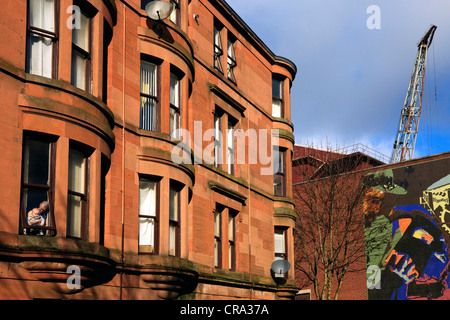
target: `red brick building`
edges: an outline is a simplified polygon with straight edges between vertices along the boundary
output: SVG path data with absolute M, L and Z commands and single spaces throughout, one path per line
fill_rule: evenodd
M 340 193 L 352 195 L 357 190 L 363 190 L 363 197 L 359 198 L 357 209 L 352 212 L 355 218 L 352 232 L 360 235 L 354 240 L 347 238 L 357 248 L 350 266 L 353 272 L 349 272 L 344 277 L 338 300 L 448 300 L 450 296 L 448 271 L 450 258 L 447 251 L 450 246 L 450 218 L 449 201 L 450 179 L 450 153 L 444 153 L 397 163 L 384 164 L 375 158 L 356 152 L 345 154 L 294 146 L 293 180 L 298 182 L 293 184 L 293 190 L 299 216 L 296 223 L 296 230 L 300 229 L 301 210 L 303 202 L 299 200 L 299 192 L 304 192 L 305 186 L 317 184 L 322 190 L 328 187 L 332 180 L 342 182 Z M 301 289 L 296 299 L 317 299 L 312 286 L 296 264 L 297 284 Z M 302 255 L 296 252 L 300 247 L 298 237 L 295 237 L 296 261 Z M 339 175 L 332 177 L 334 164 L 339 168 Z M 348 204 L 339 198 L 333 205 L 339 206 L 339 202 Z M 324 285 L 323 277 L 318 277 L 320 286 Z M 324 190 L 325 195 L 321 200 L 331 199 Z M 365 185 L 363 189 L 358 188 L 357 183 Z M 336 278 L 333 282 L 333 291 L 336 287 Z M 316 191 L 321 189 L 306 189 Z M 337 234 L 335 241 L 339 242 Z M 338 212 L 345 214 L 345 210 Z
M 177 299 L 207 299 L 238 298 L 273 299 L 293 298 L 296 291 L 293 269 L 283 278 L 272 277 L 271 264 L 277 258 L 287 259 L 293 265 L 293 231 L 295 218 L 292 191 L 291 155 L 294 142 L 291 117 L 290 89 L 297 70 L 292 61 L 275 55 L 242 20 L 224 0 L 172 0 L 173 11 L 167 19 L 156 21 L 149 18 L 144 8 L 149 1 L 129 0 L 7 0 L 3 4 L 0 26 L 2 33 L 0 60 L 0 107 L 4 129 L 0 142 L 3 152 L 0 168 L 0 212 L 3 222 L 0 228 L 0 299 Z M 270 141 L 277 141 L 276 162 L 282 164 L 275 173 L 263 174 L 268 162 L 250 162 L 250 153 L 256 145 L 250 139 L 240 140 L 239 132 L 249 133 L 253 130 Z M 237 161 L 242 140 L 248 153 L 241 162 Z M 185 151 L 183 161 L 174 161 L 174 154 L 180 147 Z M 272 145 L 268 143 L 264 154 L 272 156 Z
M 361 176 L 385 164 L 376 157 L 368 156 L 371 150 L 362 146 L 351 147 L 349 152 L 333 151 L 329 149 L 321 149 L 296 145 L 294 149 L 292 166 L 293 174 L 293 191 L 296 204 L 296 209 L 299 213 L 299 218 L 309 222 L 308 212 L 304 215 L 298 210 L 303 210 L 306 201 L 308 205 L 314 205 L 314 201 L 334 201 L 337 208 L 339 202 L 344 203 L 353 201 L 351 194 L 348 198 L 344 194 L 358 193 Z M 338 296 L 339 300 L 366 300 L 367 296 L 365 263 L 364 254 L 364 236 L 357 239 L 349 239 L 355 242 L 354 246 L 362 246 L 358 253 L 359 257 L 351 265 L 350 270 L 344 278 L 342 287 Z M 296 270 L 297 284 L 301 289 L 296 298 L 300 300 L 317 299 L 314 290 L 313 285 L 301 271 L 296 261 Z M 350 211 L 336 209 L 346 222 L 360 225 L 360 232 L 364 231 L 362 207 L 362 196 L 360 205 L 354 213 L 359 216 L 351 217 L 345 217 Z M 297 261 L 303 258 L 303 253 L 301 252 L 302 244 L 298 238 L 303 234 L 299 232 L 294 240 L 296 249 L 295 256 Z M 337 224 L 324 229 L 324 232 L 332 232 L 337 242 L 343 236 L 344 232 L 335 231 Z M 319 285 L 321 289 L 324 284 L 324 274 L 318 271 Z M 298 193 L 323 193 L 320 197 L 311 195 L 303 197 Z M 334 276 L 332 287 L 333 295 L 337 287 L 337 280 Z M 335 188 L 336 196 L 331 195 L 327 190 L 331 187 Z M 303 227 L 297 219 L 296 229 L 299 230 Z M 310 249 L 310 256 L 320 250 Z M 314 222 L 311 231 L 317 236 Z M 328 209 L 324 204 L 324 211 Z M 308 262 L 306 269 L 310 268 Z M 321 219 L 327 219 L 324 215 Z M 336 174 L 339 178 L 334 177 Z

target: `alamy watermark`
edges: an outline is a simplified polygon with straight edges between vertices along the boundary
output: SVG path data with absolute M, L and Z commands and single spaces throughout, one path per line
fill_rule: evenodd
M 77 290 L 81 289 L 81 271 L 79 266 L 73 265 L 69 265 L 65 273 L 70 274 L 66 282 L 67 286 L 68 289 L 73 290 Z
M 182 141 L 172 149 L 171 156 L 173 163 L 178 164 L 198 164 L 205 163 L 210 165 L 217 164 L 261 164 L 260 175 L 272 175 L 280 169 L 280 163 L 274 159 L 274 155 L 280 151 L 279 142 L 279 129 L 249 129 L 245 131 L 242 129 L 226 129 L 226 135 L 214 128 L 203 131 L 202 121 L 194 121 L 194 130 L 192 135 L 190 131 L 183 129 L 178 129 L 175 135 L 183 138 Z M 231 156 L 224 160 L 223 153 L 224 148 Z M 209 142 L 204 149 L 203 148 L 203 142 Z
M 366 13 L 371 15 L 367 18 L 366 24 L 367 28 L 371 30 L 377 29 L 381 29 L 381 10 L 379 6 L 377 5 L 371 5 L 367 8 Z

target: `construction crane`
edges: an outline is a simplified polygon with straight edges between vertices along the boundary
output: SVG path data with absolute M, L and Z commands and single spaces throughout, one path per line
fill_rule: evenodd
M 418 45 L 418 51 L 405 100 L 401 112 L 399 130 L 393 148 L 391 159 L 391 163 L 400 162 L 411 159 L 413 158 L 422 106 L 422 100 L 424 88 L 424 83 L 427 55 L 427 51 L 431 44 L 437 27 L 433 25 L 421 40 Z

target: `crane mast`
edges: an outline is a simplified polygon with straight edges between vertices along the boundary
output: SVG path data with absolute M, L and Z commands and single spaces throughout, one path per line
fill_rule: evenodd
M 395 140 L 391 159 L 391 163 L 400 162 L 411 159 L 413 158 L 422 106 L 423 93 L 427 54 L 428 49 L 433 39 L 435 31 L 437 27 L 433 25 L 421 40 L 418 45 L 418 50 L 408 89 L 402 110 L 401 109 L 400 123 L 396 140 Z

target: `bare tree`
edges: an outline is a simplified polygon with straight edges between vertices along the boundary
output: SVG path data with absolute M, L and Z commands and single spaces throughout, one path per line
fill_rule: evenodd
M 297 160 L 296 166 L 300 166 L 301 182 L 294 184 L 294 195 L 296 202 L 297 221 L 295 231 L 295 264 L 298 282 L 301 287 L 312 287 L 316 298 L 322 300 L 338 299 L 345 276 L 352 272 L 357 272 L 365 269 L 365 246 L 363 205 L 366 194 L 363 171 L 359 170 L 363 162 L 368 159 L 366 155 L 358 152 L 347 155 L 338 154 L 325 150 L 316 155 L 309 154 Z

